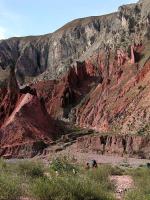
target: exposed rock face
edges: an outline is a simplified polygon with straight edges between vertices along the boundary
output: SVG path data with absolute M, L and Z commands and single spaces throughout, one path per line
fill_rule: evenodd
M 8 81 L 7 87 L 5 86 L 1 88 L 1 96 L 0 113 L 0 124 L 1 126 L 10 115 L 13 111 L 15 107 L 16 103 L 20 96 L 19 92 L 19 88 L 17 82 L 14 70 L 14 68 L 11 68 L 10 71 L 10 73 Z
M 138 3 L 120 7 L 118 12 L 108 15 L 97 17 L 92 17 L 80 19 L 69 23 L 60 29 L 55 32 L 51 34 L 36 37 L 14 38 L 2 41 L 0 41 L 0 66 L 5 69 L 7 66 L 11 66 L 15 67 L 17 78 L 21 84 L 31 81 L 29 77 L 33 77 L 38 75 L 46 71 L 41 78 L 45 77 L 46 79 L 50 79 L 57 78 L 59 75 L 64 74 L 70 65 L 74 60 L 89 56 L 93 54 L 93 52 L 99 49 L 103 49 L 105 46 L 109 45 L 109 47 L 115 51 L 117 47 L 125 49 L 134 42 L 139 43 L 145 37 L 149 37 L 149 4 L 146 0 Z
M 97 77 L 96 75 L 96 71 L 93 66 L 94 65 L 84 62 L 83 63 L 77 62 L 75 66 L 69 70 L 69 71 L 66 76 L 65 76 L 59 81 L 55 84 L 54 89 L 53 89 L 51 98 L 47 100 L 46 105 L 49 114 L 55 118 L 59 118 L 60 119 L 64 118 L 68 118 L 72 108 L 76 106 L 89 92 L 92 88 L 93 90 L 94 85 L 90 85 L 93 83 L 96 84 L 98 80 L 100 83 L 102 80 L 101 76 Z
M 68 118 L 71 113 L 72 108 L 77 106 L 80 101 L 95 87 L 96 87 L 97 83 L 101 83 L 102 79 L 101 72 L 96 69 L 92 63 L 89 60 L 85 62 L 78 62 L 72 67 L 70 69 L 66 75 L 60 79 L 58 80 L 40 81 L 36 83 L 31 85 L 30 87 L 35 89 L 38 97 L 44 103 L 46 108 L 48 112 L 53 118 L 57 119 L 59 118 L 60 120 L 65 118 L 68 119 Z
M 124 135 L 131 134 L 150 134 L 150 128 L 150 57 L 149 53 L 150 43 L 150 3 L 146 0 L 142 0 L 136 4 L 132 4 L 120 7 L 118 12 L 108 15 L 97 17 L 92 17 L 76 20 L 69 23 L 55 32 L 47 35 L 34 37 L 14 38 L 0 41 L 0 65 L 2 69 L 0 71 L 0 140 L 0 155 L 4 155 L 7 157 L 30 157 L 35 155 L 43 148 L 51 143 L 51 142 L 59 132 L 52 120 L 60 120 L 69 122 L 77 125 L 83 128 L 87 128 L 95 130 L 99 132 L 106 132 Z M 137 152 L 145 151 L 149 157 L 149 151 L 148 147 L 149 141 L 139 137 L 135 138 L 128 136 L 122 136 L 114 137 L 108 136 L 105 148 L 105 152 L 112 153 L 116 152 L 122 154 L 127 150 L 132 156 L 137 149 Z M 89 146 L 98 143 L 98 149 L 105 145 L 99 142 L 101 140 L 98 136 Z M 121 141 L 125 141 L 126 145 L 125 148 Z M 139 144 L 136 149 L 136 141 Z M 145 144 L 146 150 L 143 150 Z
M 99 54 L 95 54 L 84 62 L 77 62 L 63 78 L 58 81 L 40 82 L 34 85 L 40 98 L 42 96 L 49 114 L 56 119 L 67 120 L 76 124 L 81 127 L 93 129 L 97 131 L 119 133 L 126 134 L 130 133 L 137 134 L 135 133 L 143 134 L 144 132 L 148 134 L 150 130 L 149 121 L 150 117 L 149 112 L 150 107 L 149 100 L 149 93 L 150 89 L 149 87 L 150 63 L 149 59 L 145 61 L 140 59 L 140 62 L 131 64 L 132 57 L 126 57 L 122 65 L 118 65 L 118 54 L 114 55 L 112 51 L 110 51 L 110 58 L 108 68 L 104 68 L 104 63 L 107 61 L 103 50 Z M 145 46 L 141 44 L 137 47 L 134 47 L 134 53 L 132 47 L 131 50 L 133 56 L 137 55 L 140 57 L 144 52 L 145 56 L 147 51 Z M 142 67 L 141 64 L 142 61 L 146 62 Z
M 10 79 L 8 83 L 8 88 L 4 90 L 6 92 L 3 98 L 0 109 L 1 111 L 1 115 L 0 120 L 1 124 L 0 135 L 0 156 L 2 155 L 8 158 L 15 157 L 32 157 L 38 153 L 44 148 L 51 143 L 58 133 L 58 129 L 55 126 L 54 122 L 48 114 L 42 101 L 36 96 L 36 92 L 31 88 L 27 88 L 20 90 L 19 89 L 14 75 L 14 71 L 13 68 L 10 72 Z
M 142 67 L 144 68 L 138 70 L 136 64 L 132 65 L 126 63 L 126 64 L 116 68 L 116 65 L 114 65 L 110 74 L 109 79 L 103 80 L 102 84 L 98 84 L 94 91 L 89 93 L 88 98 L 80 105 L 75 109 L 76 115 L 76 120 L 77 124 L 83 127 L 93 128 L 98 131 L 111 131 L 119 133 L 123 133 L 127 134 L 133 132 L 131 133 L 135 133 L 141 129 L 149 126 L 150 114 L 149 94 L 150 89 L 149 86 L 149 80 L 150 70 L 149 72 L 150 60 Z M 148 127 L 147 131 L 150 129 Z
M 102 136 L 88 136 L 82 137 L 77 140 L 77 147 L 78 151 L 85 152 L 95 152 L 101 154 L 105 154 L 107 155 L 114 154 L 122 156 L 126 155 L 135 157 L 142 158 L 150 159 L 150 137 L 134 136 L 115 136 L 106 135 Z
M 16 107 L 12 113 L 4 124 L 1 129 L 1 136 L 0 140 L 1 152 L 0 154 L 9 157 L 13 157 L 18 156 L 20 150 L 22 150 L 23 152 L 23 146 L 27 146 L 28 148 L 24 148 L 24 153 L 25 154 L 21 156 L 25 156 L 36 155 L 35 152 L 29 152 L 29 147 L 32 149 L 31 147 L 36 143 L 40 142 L 41 141 L 45 146 L 49 144 L 53 140 L 57 133 L 56 128 L 54 128 L 54 123 L 46 112 L 44 111 L 42 106 L 40 102 L 36 96 L 32 96 L 31 94 L 24 94 L 26 95 L 22 95 L 18 102 Z M 15 153 L 15 146 L 17 149 L 17 153 Z M 40 146 L 39 149 L 40 151 Z

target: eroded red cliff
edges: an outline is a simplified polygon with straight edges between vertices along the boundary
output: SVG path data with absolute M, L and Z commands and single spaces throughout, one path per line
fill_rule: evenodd
M 112 56 L 109 61 L 109 67 L 102 71 L 102 77 L 103 81 L 96 86 L 93 90 L 89 92 L 85 101 L 80 104 L 75 108 L 76 124 L 82 127 L 91 128 L 98 131 L 105 132 L 111 132 L 125 134 L 131 133 L 136 134 L 138 131 L 146 126 L 149 126 L 150 112 L 150 107 L 149 94 L 150 88 L 149 84 L 150 80 L 149 78 L 150 74 L 150 60 L 148 59 L 142 67 L 141 62 L 135 61 L 136 63 L 131 62 L 133 55 L 125 60 L 118 63 L 118 53 L 116 58 L 115 55 L 113 60 Z M 135 48 L 137 53 L 133 53 L 139 56 L 135 59 L 139 59 L 143 52 L 143 45 Z M 103 66 L 103 60 L 101 60 L 99 67 Z M 108 73 L 104 72 L 108 70 Z M 131 47 L 131 51 L 133 50 Z
M 143 0 L 135 4 L 126 5 L 119 8 L 118 12 L 112 14 L 99 17 L 93 17 L 76 20 L 66 25 L 54 33 L 43 36 L 35 37 L 14 38 L 6 40 L 0 41 L 0 67 L 3 69 L 0 73 L 0 77 L 7 82 L 4 87 L 0 86 L 0 156 L 11 157 L 31 157 L 37 154 L 54 140 L 58 135 L 63 133 L 59 129 L 59 122 L 66 122 L 81 128 L 93 129 L 95 131 L 108 134 L 105 146 L 101 137 L 79 139 L 79 144 L 84 147 L 87 142 L 90 149 L 95 145 L 98 150 L 105 147 L 105 152 L 113 153 L 116 151 L 121 153 L 126 151 L 133 156 L 135 150 L 149 152 L 145 148 L 149 148 L 149 141 L 148 136 L 144 139 L 138 135 L 149 135 L 150 131 L 150 59 L 149 54 L 150 44 L 149 1 Z M 6 72 L 5 77 L 3 72 L 8 70 L 10 67 L 10 77 Z M 67 128 L 63 127 L 67 133 Z M 114 134 L 118 136 L 109 136 Z
M 121 136 L 115 135 L 104 135 L 100 136 L 86 136 L 79 138 L 78 139 L 76 145 L 77 143 L 77 151 L 82 152 L 91 153 L 91 152 L 99 154 L 108 155 L 112 155 L 127 156 L 140 158 L 145 159 L 150 159 L 150 137 L 136 136 L 128 135 L 124 136 L 120 135 Z
M 6 158 L 17 157 L 31 157 L 37 154 L 43 148 L 50 144 L 53 140 L 57 136 L 59 131 L 56 127 L 54 122 L 47 112 L 44 102 L 39 98 L 37 97 L 35 89 L 28 87 L 22 90 L 19 89 L 15 76 L 13 69 L 11 69 L 10 74 L 10 78 L 8 82 L 8 88 L 3 89 L 4 93 L 2 93 L 1 112 L 0 123 L 1 121 L 0 138 L 0 156 L 5 156 Z

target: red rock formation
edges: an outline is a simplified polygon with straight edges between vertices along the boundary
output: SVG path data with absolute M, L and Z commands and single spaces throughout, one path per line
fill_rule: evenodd
M 121 49 L 118 49 L 117 52 L 117 64 L 118 66 L 122 66 L 125 62 L 127 60 L 127 56 L 125 52 Z
M 91 83 L 95 83 L 96 79 L 95 80 L 96 72 L 96 71 L 94 67 L 90 61 L 86 61 L 88 62 L 77 62 L 75 66 L 73 66 L 67 74 L 59 81 L 55 82 L 53 89 L 50 95 L 51 97 L 45 100 L 46 106 L 49 113 L 49 114 L 55 118 L 61 118 L 65 116 L 65 111 L 71 107 L 73 107 L 79 103 L 82 98 L 92 89 L 92 87 Z M 38 90 L 38 94 L 39 92 L 41 90 Z
M 14 110 L 10 116 L 8 118 L 3 125 L 1 129 L 1 137 L 0 141 L 1 151 L 5 152 L 4 156 L 11 156 L 13 157 L 17 155 L 13 155 L 13 151 L 11 152 L 12 154 L 8 155 L 9 147 L 11 148 L 16 146 L 20 146 L 21 150 L 24 145 L 31 146 L 35 143 L 42 140 L 43 144 L 50 144 L 51 141 L 56 137 L 58 132 L 57 128 L 55 128 L 54 123 L 54 122 L 49 116 L 44 107 L 36 96 L 30 95 L 32 94 L 27 93 L 27 94 L 22 95 L 18 101 Z M 26 149 L 24 149 L 25 153 L 26 155 Z M 33 152 L 29 152 L 29 154 L 33 153 L 34 154 Z
M 129 133 L 129 131 L 136 133 L 141 127 L 142 129 L 142 124 L 138 122 L 138 115 L 145 125 L 149 123 L 149 113 L 150 105 L 148 100 L 149 96 L 149 76 L 150 72 L 149 67 L 150 65 L 148 61 L 142 68 L 137 69 L 136 63 L 131 65 L 126 62 L 125 61 L 124 66 L 116 67 L 115 61 L 108 80 L 105 76 L 102 84 L 98 84 L 94 90 L 88 94 L 88 99 L 84 102 L 82 102 L 82 105 L 77 107 L 75 111 L 76 113 L 76 124 L 82 127 L 90 128 L 94 129 L 98 131 L 102 131 L 106 132 L 106 131 L 122 133 Z M 145 107 L 146 113 L 146 117 L 142 119 L 140 108 L 143 98 L 147 102 L 141 107 Z M 143 47 L 140 46 L 136 48 L 136 52 L 141 53 Z M 128 119 L 130 115 L 133 115 L 129 121 Z M 140 85 L 145 85 L 144 87 L 140 87 Z M 143 88 L 142 90 L 138 90 L 138 88 Z M 132 110 L 131 114 L 128 110 Z M 140 99 L 143 94 L 141 101 Z M 147 88 L 145 91 L 144 89 Z M 130 121 L 131 119 L 132 123 Z
M 149 122 L 150 112 L 150 105 L 148 100 L 150 87 L 149 89 L 150 62 L 146 61 L 144 66 L 137 68 L 137 64 L 129 64 L 125 53 L 119 54 L 118 61 L 111 50 L 109 52 L 109 60 L 107 63 L 106 60 L 105 51 L 101 51 L 96 56 L 96 53 L 84 62 L 77 62 L 61 80 L 46 81 L 42 81 L 27 87 L 21 90 L 18 89 L 16 80 L 15 82 L 9 86 L 8 90 L 5 89 L 1 96 L 1 122 L 2 122 L 0 138 L 1 151 L 1 155 L 5 155 L 9 157 L 18 155 L 23 156 L 22 150 L 25 146 L 30 149 L 28 156 L 35 155 L 32 151 L 33 147 L 38 141 L 42 141 L 46 145 L 50 144 L 53 139 L 58 132 L 55 128 L 51 118 L 62 120 L 70 120 L 70 122 L 76 123 L 78 126 L 93 129 L 98 131 L 120 133 L 126 134 L 130 132 L 136 133 L 143 128 L 142 124 L 146 126 Z M 134 51 L 141 54 L 143 47 L 139 46 Z M 115 145 L 111 144 L 111 147 L 115 148 Z M 17 150 L 15 154 L 15 146 Z M 142 106 L 142 113 L 141 110 L 141 104 Z
M 85 136 L 77 139 L 77 150 L 83 152 L 92 152 L 109 155 L 115 154 L 120 156 L 127 155 L 132 157 L 145 158 L 150 159 L 150 137 L 134 136 L 128 136 L 130 135 L 122 136 L 117 135 L 115 136 L 106 135 L 102 136 Z
M 149 12 L 150 5 L 148 0 L 143 0 L 138 3 L 120 7 L 118 12 L 99 17 L 92 17 L 76 20 L 66 25 L 52 34 L 36 37 L 30 37 L 14 38 L 0 41 L 0 67 L 4 70 L 11 66 L 8 88 L 0 89 L 0 143 L 1 155 L 5 155 L 10 156 L 19 154 L 20 150 L 28 147 L 31 151 L 36 147 L 35 143 L 41 140 L 45 144 L 49 144 L 55 135 L 55 127 L 51 123 L 52 119 L 66 120 L 81 127 L 85 127 L 99 131 L 122 134 L 133 133 L 143 134 L 143 131 L 150 132 L 149 124 L 150 118 L 150 78 L 149 41 L 150 37 L 149 24 L 150 19 Z M 29 84 L 29 80 L 33 81 L 42 80 L 35 84 L 27 86 L 20 91 L 17 82 L 21 85 Z M 58 80 L 42 81 L 53 78 Z M 7 72 L 3 80 L 7 79 L 8 76 Z M 68 72 L 66 74 L 66 67 L 70 67 Z M 126 53 L 128 46 L 130 53 Z M 72 66 L 77 59 L 78 62 Z M 69 62 L 71 66 L 67 66 Z
M 2 99 L 0 106 L 0 125 L 4 124 L 3 123 L 9 116 L 12 112 L 19 97 L 20 96 L 19 91 L 18 85 L 15 77 L 15 73 L 13 68 L 10 69 L 10 74 L 8 82 L 7 88 L 3 88 L 1 89 L 2 91 L 1 97 Z
M 131 64 L 134 64 L 135 62 L 135 57 L 134 53 L 135 47 L 133 46 L 131 46 Z
M 23 151 L 23 147 L 25 147 L 24 151 L 24 155 L 20 155 L 20 156 L 28 156 L 35 155 L 38 151 L 32 153 L 32 147 L 35 147 L 39 141 L 43 142 L 43 145 L 49 144 L 58 134 L 58 130 L 55 126 L 54 121 L 50 117 L 47 112 L 43 101 L 36 96 L 36 92 L 32 89 L 28 87 L 23 90 L 19 90 L 18 85 L 15 78 L 15 74 L 12 68 L 10 74 L 10 78 L 8 84 L 8 88 L 5 92 L 1 105 L 1 118 L 0 141 L 0 155 L 7 157 L 15 157 L 19 156 L 20 151 Z M 28 153 L 28 147 L 30 147 L 30 151 Z M 16 150 L 17 153 L 15 153 L 15 148 Z

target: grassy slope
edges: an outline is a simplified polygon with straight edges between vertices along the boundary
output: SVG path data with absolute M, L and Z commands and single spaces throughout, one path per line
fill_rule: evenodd
M 24 161 L 12 164 L 5 163 L 2 159 L 0 162 L 0 200 L 16 200 L 20 198 L 20 196 L 27 196 L 36 200 L 89 200 L 115 200 L 114 194 L 114 187 L 110 181 L 108 176 L 115 175 L 119 175 L 128 174 L 134 177 L 136 187 L 133 191 L 129 191 L 126 196 L 126 200 L 132 199 L 137 200 L 150 200 L 150 170 L 147 168 L 129 169 L 125 170 L 115 167 L 104 165 L 92 170 L 86 170 L 82 167 L 71 163 L 65 158 L 58 158 L 57 160 L 53 161 L 52 165 L 48 167 L 43 166 L 41 163 L 28 161 Z M 71 173 L 74 168 L 77 173 L 75 174 Z M 56 169 L 59 175 L 58 176 L 55 174 Z

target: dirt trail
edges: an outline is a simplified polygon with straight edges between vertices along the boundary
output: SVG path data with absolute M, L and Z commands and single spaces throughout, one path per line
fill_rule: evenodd
M 69 157 L 72 157 L 77 160 L 77 162 L 81 163 L 85 163 L 90 160 L 94 159 L 96 160 L 98 164 L 108 164 L 120 166 L 121 165 L 128 167 L 129 166 L 133 167 L 137 167 L 141 165 L 145 165 L 150 162 L 150 160 L 146 159 L 131 158 L 118 156 L 119 155 L 103 155 L 95 153 L 82 153 L 76 149 L 76 144 L 74 144 L 70 146 L 59 152 L 55 153 L 53 151 L 52 155 L 51 152 L 48 157 L 52 159 L 54 157 L 62 155 L 63 156 L 65 155 Z
M 125 175 L 123 176 L 111 176 L 110 179 L 115 186 L 115 191 L 116 199 L 119 200 L 123 200 L 126 192 L 131 189 L 134 188 L 134 183 L 132 177 Z

